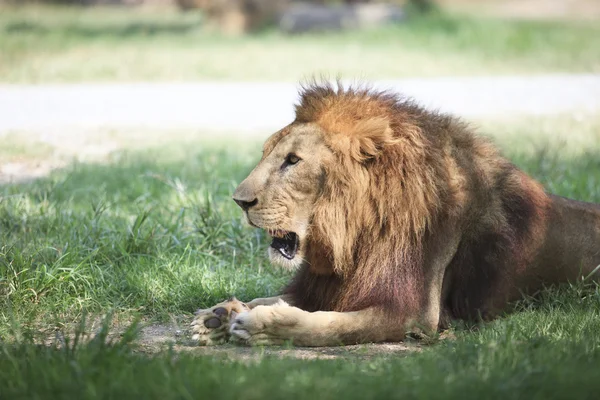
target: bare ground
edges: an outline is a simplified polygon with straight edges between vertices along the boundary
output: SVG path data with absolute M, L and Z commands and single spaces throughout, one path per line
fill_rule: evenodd
M 134 351 L 145 354 L 155 354 L 169 349 L 177 353 L 183 353 L 201 356 L 210 356 L 232 361 L 255 362 L 267 357 L 305 359 L 326 359 L 349 358 L 364 360 L 382 356 L 402 356 L 418 351 L 429 343 L 434 343 L 440 340 L 451 340 L 455 337 L 449 332 L 444 332 L 438 337 L 428 341 L 409 338 L 405 341 L 400 343 L 375 343 L 355 345 L 328 347 L 306 347 L 282 346 L 254 347 L 232 344 L 228 344 L 213 346 L 199 346 L 190 339 L 191 333 L 187 327 L 192 317 L 179 316 L 170 323 L 145 322 L 139 323 L 136 336 L 132 343 Z M 74 343 L 77 329 L 72 323 L 57 330 L 56 327 L 48 327 L 42 335 L 41 343 L 48 346 L 53 345 L 59 348 Z M 111 343 L 115 343 L 125 336 L 128 329 L 132 323 L 131 319 L 121 317 L 110 324 L 108 336 L 106 340 Z M 83 335 L 79 335 L 79 342 L 88 343 L 100 335 L 103 318 L 97 317 L 87 324 Z
M 73 162 L 104 162 L 109 155 L 120 148 L 124 147 L 122 143 L 114 140 L 105 132 L 90 130 L 84 133 L 78 130 L 54 130 L 50 129 L 43 131 L 12 132 L 4 136 L 0 136 L 0 185 L 13 183 L 24 182 L 40 178 L 48 175 L 54 170 L 62 168 Z
M 169 347 L 178 352 L 185 352 L 201 356 L 212 356 L 221 357 L 228 360 L 245 361 L 257 361 L 264 357 L 269 357 L 307 359 L 331 359 L 352 357 L 360 359 L 367 359 L 378 356 L 401 356 L 421 349 L 421 345 L 416 342 L 369 344 L 334 347 L 317 347 L 313 348 L 299 347 L 282 347 L 278 346 L 266 347 L 247 347 L 230 344 L 204 347 L 196 346 L 189 342 L 185 336 L 185 332 L 172 325 L 152 324 L 142 328 L 138 341 L 140 351 L 147 353 L 155 353 Z

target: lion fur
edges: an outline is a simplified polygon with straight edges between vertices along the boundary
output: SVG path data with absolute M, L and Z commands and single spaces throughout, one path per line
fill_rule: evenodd
M 418 314 L 426 302 L 427 270 L 427 252 L 434 246 L 443 246 L 444 237 L 435 234 L 447 225 L 460 231 L 460 242 L 445 272 L 440 324 L 449 318 L 491 318 L 506 308 L 507 303 L 526 293 L 533 293 L 544 285 L 577 277 L 572 273 L 553 273 L 555 269 L 573 269 L 580 266 L 549 265 L 542 253 L 548 249 L 548 231 L 554 227 L 552 221 L 562 200 L 545 192 L 542 186 L 504 158 L 489 140 L 475 133 L 471 127 L 453 116 L 429 111 L 394 93 L 362 87 L 345 88 L 341 85 L 310 83 L 303 88 L 293 123 L 273 136 L 265 145 L 265 154 L 269 153 L 294 125 L 310 123 L 318 125 L 324 134 L 325 143 L 335 153 L 335 161 L 325 167 L 325 178 L 320 195 L 314 207 L 306 261 L 284 291 L 294 305 L 308 311 L 351 311 L 380 306 L 391 313 L 407 315 Z M 590 244 L 600 247 L 600 207 L 581 202 L 583 211 L 595 217 Z M 584 256 L 587 270 L 600 263 L 600 256 Z

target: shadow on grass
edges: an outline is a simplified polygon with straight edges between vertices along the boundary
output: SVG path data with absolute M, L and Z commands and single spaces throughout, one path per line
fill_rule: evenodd
M 69 319 L 85 308 L 95 313 L 110 308 L 139 312 L 150 317 L 187 313 L 217 303 L 234 294 L 245 299 L 275 294 L 288 278 L 287 272 L 270 268 L 266 258 L 266 238 L 263 232 L 246 226 L 237 207 L 231 199 L 233 190 L 255 161 L 255 155 L 237 155 L 228 150 L 210 149 L 198 150 L 180 149 L 167 152 L 151 150 L 138 154 L 120 154 L 109 164 L 75 164 L 32 182 L 0 186 L 0 293 L 6 294 L 0 301 L 19 314 L 39 311 Z

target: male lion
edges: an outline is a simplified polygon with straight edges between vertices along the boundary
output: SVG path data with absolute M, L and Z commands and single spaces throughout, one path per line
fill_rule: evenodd
M 265 144 L 261 161 L 234 193 L 233 198 L 244 211 L 250 224 L 267 230 L 274 239 L 268 251 L 272 262 L 299 271 L 280 297 L 254 300 L 246 305 L 234 298 L 209 309 L 199 311 L 192 325 L 193 337 L 201 344 L 221 343 L 231 338 L 249 344 L 279 344 L 288 340 L 302 347 L 403 340 L 407 332 L 431 332 L 446 326 L 450 319 L 492 319 L 525 293 L 535 293 L 544 285 L 577 280 L 595 274 L 595 267 L 600 264 L 600 206 L 548 195 L 540 185 L 501 156 L 487 140 L 474 134 L 468 126 L 450 116 L 429 112 L 393 94 L 366 89 L 346 89 L 326 84 L 312 84 L 303 89 L 293 122 L 269 138 Z

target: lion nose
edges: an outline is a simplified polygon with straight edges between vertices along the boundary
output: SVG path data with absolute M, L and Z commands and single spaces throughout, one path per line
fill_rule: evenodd
M 243 199 L 238 199 L 234 197 L 233 200 L 245 211 L 247 211 L 252 207 L 258 203 L 258 199 L 254 198 L 254 199 L 250 201 Z
M 258 200 L 252 185 L 249 182 L 247 178 L 237 187 L 232 196 L 234 201 L 245 211 L 247 211 L 258 203 Z

